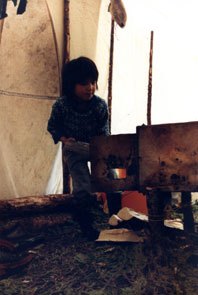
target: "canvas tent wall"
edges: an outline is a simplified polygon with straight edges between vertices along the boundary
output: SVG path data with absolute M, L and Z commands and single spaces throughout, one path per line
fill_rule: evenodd
M 58 159 L 58 179 L 56 176 L 56 188 L 61 179 L 60 162 L 60 147 L 54 145 L 50 135 L 46 132 L 47 121 L 51 111 L 51 107 L 54 102 L 61 94 L 60 75 L 63 59 L 64 44 L 63 40 L 64 32 L 64 0 L 50 0 L 46 1 L 34 0 L 29 0 L 25 13 L 21 15 L 16 15 L 16 9 L 10 0 L 7 4 L 7 11 L 8 17 L 0 21 L 2 28 L 0 50 L 0 66 L 1 70 L 0 81 L 0 162 L 1 167 L 0 178 L 0 199 L 6 199 L 31 195 L 40 195 L 45 193 L 54 164 L 57 158 L 56 156 L 59 148 Z M 108 1 L 93 1 L 70 1 L 71 58 L 83 55 L 90 57 L 96 61 L 101 60 L 99 69 L 103 68 L 103 74 L 100 78 L 99 85 L 101 95 L 105 93 L 107 83 L 109 42 L 108 25 L 106 26 L 107 40 L 101 38 L 100 30 L 103 29 L 110 16 L 107 11 Z M 99 53 L 97 46 L 99 41 L 103 44 Z M 107 17 L 104 22 L 102 16 Z M 106 13 L 102 12 L 103 8 Z
M 60 90 L 59 72 L 56 53 L 49 15 L 44 1 L 29 1 L 27 10 L 24 15 L 16 15 L 16 10 L 12 2 L 8 2 L 8 17 L 1 21 L 3 24 L 1 39 L 0 62 L 1 73 L 0 78 L 1 91 L 0 98 L 1 137 L 0 142 L 1 155 L 0 195 L 1 199 L 24 196 L 31 194 L 37 194 L 44 190 L 52 168 L 52 162 L 51 157 L 55 156 L 56 150 L 53 146 L 49 149 L 49 140 L 46 134 L 46 128 L 44 124 L 48 117 L 50 108 L 54 98 L 59 96 Z
M 64 41 L 64 0 L 29 0 L 24 14 L 18 16 L 12 1 L 8 1 L 8 17 L 0 22 L 1 33 L 0 54 L 0 193 L 0 199 L 4 199 L 49 193 L 54 193 L 61 183 L 61 151 L 60 146 L 55 146 L 46 128 L 52 105 L 57 97 L 61 95 L 60 74 L 63 61 Z M 149 55 L 150 31 L 154 31 L 153 87 L 152 108 L 152 123 L 167 123 L 197 120 L 196 101 L 198 92 L 196 80 L 198 67 L 196 32 L 197 24 L 196 11 L 197 5 L 196 0 L 165 0 L 123 0 L 128 15 L 126 27 L 122 28 L 115 24 L 114 51 L 112 133 L 134 133 L 136 126 L 146 123 L 146 115 Z M 111 20 L 111 16 L 108 10 L 110 0 L 70 0 L 70 59 L 86 54 L 96 62 L 100 73 L 98 94 L 107 100 L 108 85 L 109 55 Z

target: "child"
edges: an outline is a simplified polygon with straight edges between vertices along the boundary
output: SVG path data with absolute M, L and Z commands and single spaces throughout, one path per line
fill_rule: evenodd
M 74 141 L 89 143 L 92 136 L 109 135 L 108 110 L 106 102 L 102 99 L 94 94 L 97 88 L 98 72 L 96 65 L 93 61 L 86 57 L 80 57 L 71 61 L 63 67 L 62 78 L 62 84 L 63 96 L 55 102 L 52 108 L 52 112 L 49 120 L 47 129 L 51 134 L 54 140 L 55 144 L 60 141 L 64 144 Z M 79 223 L 84 234 L 91 239 L 96 239 L 98 234 L 92 227 L 91 222 L 91 215 L 89 210 L 91 199 L 91 186 L 89 170 L 87 165 L 89 160 L 87 156 L 71 151 L 66 151 L 66 157 L 68 166 L 72 179 L 74 197 L 78 200 L 75 217 Z

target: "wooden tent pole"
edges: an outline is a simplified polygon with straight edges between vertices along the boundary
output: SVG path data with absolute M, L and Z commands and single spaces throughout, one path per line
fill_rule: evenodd
M 68 63 L 70 59 L 70 32 L 69 19 L 70 21 L 69 12 L 69 7 L 70 1 L 68 0 L 64 0 L 64 54 L 63 63 Z M 66 159 L 64 156 L 63 149 L 62 150 L 62 156 L 63 174 L 63 194 L 67 194 L 71 192 L 71 187 L 70 182 L 71 184 L 71 179 L 67 164 Z
M 113 62 L 114 44 L 114 21 L 112 18 L 111 27 L 111 32 L 110 47 L 110 51 L 109 68 L 109 72 L 108 89 L 108 99 L 109 117 L 109 129 L 111 133 L 111 127 L 112 109 L 112 90 L 113 72 Z
M 148 94 L 147 111 L 147 125 L 151 125 L 151 107 L 152 91 L 152 68 L 153 52 L 153 37 L 154 33 L 155 32 L 151 31 L 150 48 L 149 66 L 149 75 L 148 90 Z
M 0 22 L 0 43 L 1 45 L 1 41 L 2 33 L 3 29 L 4 19 L 1 19 Z
M 64 63 L 68 63 L 68 62 L 70 59 L 70 34 L 69 17 L 69 5 L 70 1 L 68 0 L 64 0 L 64 59 Z

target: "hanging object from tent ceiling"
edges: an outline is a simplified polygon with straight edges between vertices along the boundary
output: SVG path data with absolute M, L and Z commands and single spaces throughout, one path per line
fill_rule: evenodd
M 110 2 L 108 10 L 111 14 L 112 15 L 112 19 L 122 28 L 124 28 L 126 24 L 127 18 L 127 16 L 125 8 L 123 2 L 120 0 L 110 0 Z
M 0 3 L 0 19 L 2 19 L 8 16 L 6 12 L 7 6 L 7 0 L 1 0 Z M 17 11 L 17 14 L 23 14 L 25 12 L 27 3 L 27 0 L 20 0 Z M 9 0 L 13 2 L 14 6 L 16 6 L 18 1 L 19 0 Z

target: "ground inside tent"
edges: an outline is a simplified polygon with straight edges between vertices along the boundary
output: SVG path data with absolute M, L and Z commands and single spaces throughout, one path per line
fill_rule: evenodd
M 16 269 L 0 280 L 0 293 L 4 295 L 12 294 L 21 295 L 35 295 L 39 294 L 46 295 L 76 294 L 99 295 L 120 295 L 135 294 L 139 295 L 172 294 L 179 294 L 197 295 L 198 281 L 198 232 L 190 234 L 180 230 L 172 229 L 167 229 L 162 237 L 157 237 L 153 240 L 149 234 L 144 242 L 132 243 L 94 242 L 86 240 L 81 234 L 78 224 L 70 218 L 63 224 L 44 228 L 38 231 L 29 231 L 26 238 L 17 241 L 19 246 L 33 255 L 33 258 L 29 264 L 23 267 Z M 108 215 L 104 213 L 101 208 L 98 208 L 93 210 L 96 217 L 95 225 L 100 230 L 108 228 Z M 196 204 L 193 210 L 197 212 L 198 208 Z M 37 241 L 35 244 L 30 241 Z

